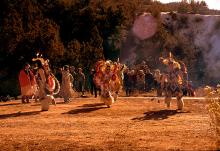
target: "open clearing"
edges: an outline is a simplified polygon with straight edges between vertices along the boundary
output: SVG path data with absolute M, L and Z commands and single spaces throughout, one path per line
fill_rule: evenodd
M 60 98 L 56 106 L 51 105 L 49 111 L 45 112 L 41 112 L 41 107 L 38 103 L 21 104 L 20 101 L 13 101 L 4 103 L 0 103 L 0 150 L 57 150 L 134 150 L 215 150 L 215 134 L 212 129 L 209 116 L 206 109 L 207 104 L 205 100 L 193 99 L 189 99 L 185 100 L 185 107 L 183 111 L 176 111 L 176 103 L 174 99 L 170 109 L 166 109 L 164 102 L 153 99 L 141 97 L 132 98 L 120 97 L 117 101 L 111 108 L 107 108 L 98 99 L 92 98 L 82 98 L 72 99 L 72 103 L 64 104 Z

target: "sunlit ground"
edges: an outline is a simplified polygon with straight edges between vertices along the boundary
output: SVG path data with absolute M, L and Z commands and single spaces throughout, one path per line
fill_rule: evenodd
M 205 100 L 193 99 L 189 99 L 185 100 L 185 109 L 182 111 L 176 111 L 176 104 L 174 99 L 172 103 L 171 109 L 166 109 L 163 101 L 155 99 L 133 97 L 131 98 L 121 97 L 111 108 L 107 108 L 98 99 L 92 98 L 83 98 L 73 99 L 71 103 L 65 105 L 60 98 L 56 106 L 51 105 L 49 111 L 42 113 L 40 105 L 33 102 L 29 104 L 22 105 L 19 101 L 0 103 L 0 150 L 215 150 L 215 135 L 210 124 L 210 119 L 206 109 L 206 104 Z

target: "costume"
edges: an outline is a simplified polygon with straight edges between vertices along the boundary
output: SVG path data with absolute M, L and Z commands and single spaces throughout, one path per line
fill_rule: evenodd
M 164 80 L 166 81 L 165 88 L 165 104 L 166 102 L 168 109 L 170 106 L 170 104 L 172 96 L 176 96 L 177 102 L 177 106 L 179 110 L 182 110 L 184 106 L 184 103 L 182 97 L 183 95 L 182 90 L 183 78 L 181 70 L 181 67 L 179 63 L 173 59 L 172 54 L 170 53 L 168 58 L 162 60 L 163 63 L 167 66 L 165 76 L 166 79 Z
M 39 87 L 37 95 L 39 98 L 40 99 L 44 98 L 46 95 L 46 90 L 45 92 L 46 86 L 46 78 L 45 73 L 43 68 L 38 68 L 37 71 L 37 79 L 38 87 Z
M 20 71 L 19 76 L 19 80 L 21 91 L 22 99 L 22 103 L 25 103 L 25 99 L 27 100 L 27 104 L 29 102 L 29 98 L 35 94 L 35 91 L 34 86 L 36 85 L 36 81 L 35 77 L 33 73 L 29 68 L 30 67 L 26 67 L 29 65 L 26 65 L 25 68 Z
M 101 101 L 103 101 L 109 108 L 110 106 L 110 105 L 116 101 L 118 94 L 119 91 L 121 87 L 123 78 L 123 70 L 124 66 L 117 62 L 107 61 L 100 61 L 96 63 L 96 73 L 94 77 L 94 79 L 95 83 L 98 88 L 101 88 Z
M 52 73 L 50 70 L 49 65 L 49 61 L 44 59 L 40 57 L 36 57 L 38 58 L 33 58 L 32 61 L 37 61 L 38 59 L 41 63 L 41 67 L 38 68 L 38 72 L 37 76 L 39 88 L 38 94 L 40 101 L 41 99 L 42 110 L 48 110 L 49 108 L 49 103 L 52 101 L 53 104 L 56 104 L 54 97 L 54 95 L 58 94 L 58 93 L 60 90 L 60 86 L 59 82 L 56 78 Z
M 72 87 L 73 87 L 72 82 L 73 84 L 73 80 L 74 80 L 72 75 L 71 75 L 69 71 L 65 70 L 63 70 L 62 73 L 62 80 L 60 94 L 64 99 L 64 102 L 67 102 L 65 103 L 69 102 L 71 97 L 75 96 L 75 93 Z

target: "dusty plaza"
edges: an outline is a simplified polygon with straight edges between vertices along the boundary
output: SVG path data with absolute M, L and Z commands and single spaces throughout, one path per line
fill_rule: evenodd
M 59 99 L 56 106 L 50 106 L 50 110 L 46 112 L 41 112 L 41 108 L 39 103 L 21 104 L 20 101 L 13 101 L 4 103 L 0 103 L 0 150 L 57 150 L 145 150 L 216 150 L 215 141 L 216 137 L 211 124 L 210 118 L 206 110 L 207 104 L 204 99 L 194 98 L 185 98 L 185 107 L 183 111 L 176 111 L 176 100 L 172 100 L 171 109 L 165 107 L 164 101 L 157 98 L 137 97 L 120 97 L 111 108 L 107 108 L 104 104 L 100 102 L 98 98 L 81 98 L 73 99 L 69 104 L 65 104 Z

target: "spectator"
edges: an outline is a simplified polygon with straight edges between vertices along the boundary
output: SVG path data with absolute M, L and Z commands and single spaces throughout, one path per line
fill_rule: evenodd
M 145 75 L 143 70 L 139 70 L 137 74 L 137 86 L 139 93 L 144 91 L 145 87 Z
M 193 85 L 192 81 L 188 81 L 188 89 L 187 87 L 188 96 L 190 96 L 194 97 L 195 95 L 195 89 Z
M 91 94 L 96 96 L 95 97 L 96 99 L 97 96 L 97 89 L 94 81 L 94 77 L 95 73 L 96 73 L 94 69 L 92 69 L 89 76 L 90 90 Z
M 154 83 L 157 93 L 157 95 L 158 97 L 162 96 L 162 91 L 161 84 L 162 78 L 162 74 L 161 74 L 159 69 L 157 69 L 156 71 L 155 69 L 154 80 L 155 78 Z
M 154 83 L 154 77 L 150 70 L 151 69 L 147 69 L 145 75 L 145 91 L 147 92 L 151 91 L 152 87 Z
M 130 87 L 131 87 L 130 83 L 132 82 L 130 81 L 129 80 L 129 69 L 126 69 L 124 72 L 124 80 L 123 78 L 124 87 L 126 94 L 126 96 L 130 96 L 131 91 Z
M 72 88 L 73 78 L 71 74 L 70 75 L 69 67 L 70 66 L 66 65 L 63 67 L 62 74 L 62 79 L 61 90 L 60 89 L 61 93 L 60 93 L 63 98 L 64 98 L 64 102 L 67 103 L 69 102 L 71 97 L 73 97 L 75 93 Z
M 85 76 L 83 72 L 81 71 L 83 71 L 82 68 L 79 68 L 78 71 L 79 72 L 78 75 L 78 87 L 79 85 L 78 89 L 79 87 L 79 92 L 81 92 L 81 97 L 85 96 L 84 95 L 85 89 L 84 90 L 85 84 Z
M 134 70 L 132 70 L 129 72 L 129 76 L 128 79 L 129 77 L 128 81 L 130 81 L 130 94 L 133 92 L 136 87 L 137 83 L 136 85 L 137 81 L 137 77 Z
M 74 81 L 73 79 L 73 83 L 72 86 L 73 84 L 73 89 L 76 90 L 77 90 L 77 74 L 75 70 L 75 67 L 74 66 L 70 66 L 70 73 L 73 77 Z
M 36 84 L 36 80 L 34 75 L 32 71 L 30 70 L 30 66 L 27 62 L 24 67 L 20 72 L 19 75 L 19 79 L 21 91 L 22 99 L 22 103 L 29 103 L 29 99 L 34 95 L 34 92 L 33 85 Z

